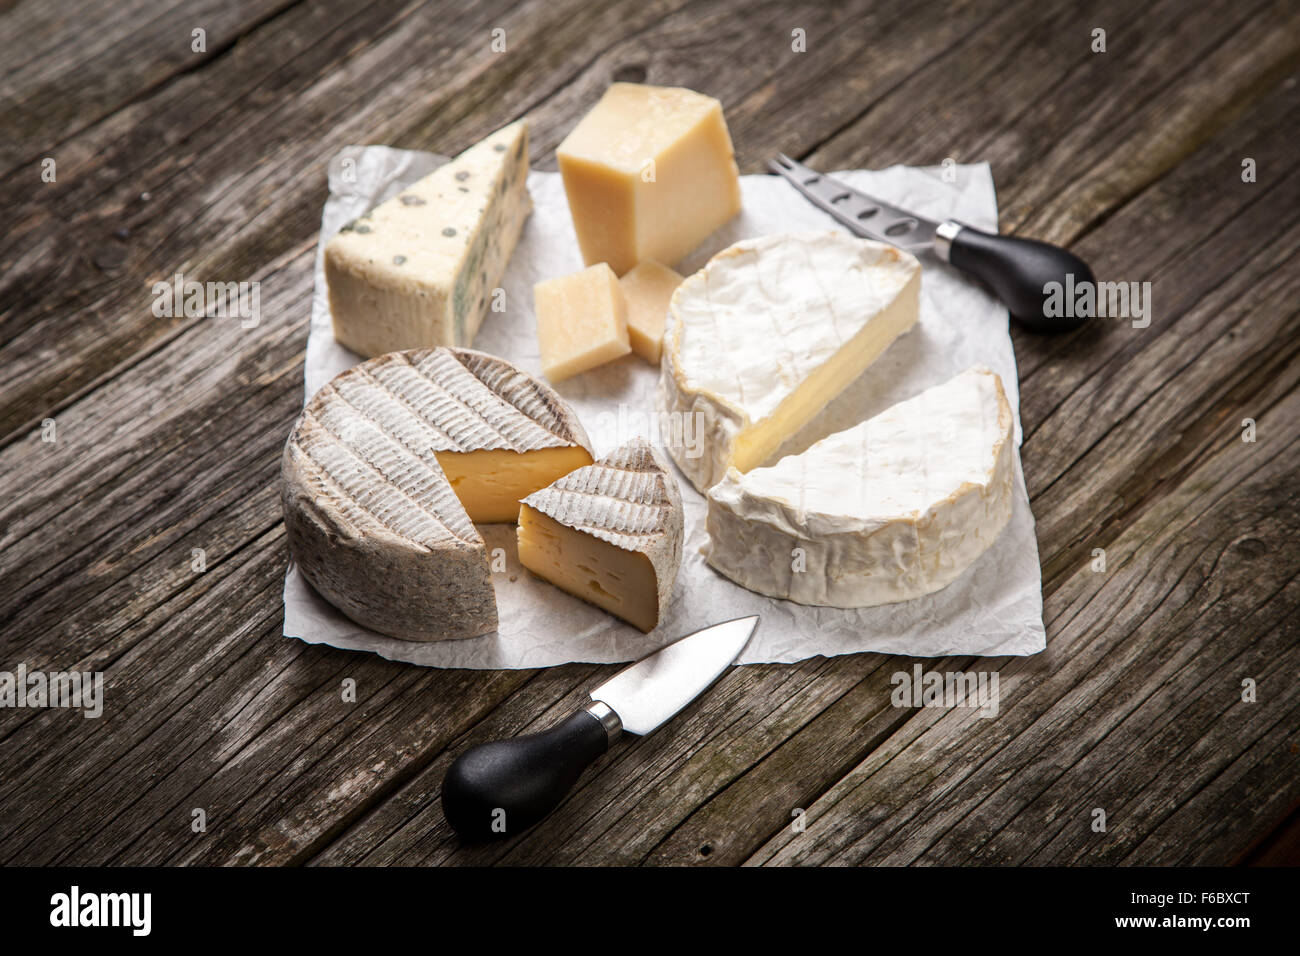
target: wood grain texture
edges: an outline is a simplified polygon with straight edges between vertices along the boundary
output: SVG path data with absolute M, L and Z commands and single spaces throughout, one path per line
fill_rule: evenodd
M 1300 17 L 1284 2 L 1131 5 L 1118 2 L 782 3 L 679 0 L 645 3 L 116 3 L 100 12 L 27 1 L 0 10 L 0 98 L 19 132 L 0 146 L 0 196 L 11 213 L 0 264 L 0 668 L 104 670 L 105 717 L 58 710 L 0 710 L 0 861 L 13 863 L 458 864 L 1170 863 L 1295 862 L 1300 743 L 1300 506 L 1294 479 L 1300 464 L 1300 180 L 1290 159 L 1299 120 Z M 613 78 L 692 86 L 722 98 L 744 172 L 781 150 L 823 167 L 990 161 L 1006 230 L 1072 243 L 1104 279 L 1153 283 L 1151 326 L 1111 321 L 1053 340 L 1013 332 L 1021 375 L 1024 458 L 1043 562 L 1048 651 L 1029 659 L 924 661 L 929 670 L 998 670 L 1000 714 L 891 707 L 890 676 L 915 662 L 872 654 L 734 669 L 661 732 L 614 746 L 551 818 L 507 845 L 463 847 L 447 829 L 437 804 L 441 774 L 467 744 L 552 725 L 611 669 L 581 664 L 527 673 L 424 670 L 281 638 L 285 549 L 276 485 L 279 451 L 301 404 L 302 360 L 326 161 L 344 144 L 367 141 L 453 152 L 519 115 L 531 119 L 536 167 L 553 169 L 555 145 Z M 261 321 L 153 316 L 151 284 L 179 272 L 195 279 L 262 283 Z M 40 182 L 44 156 L 57 159 L 57 183 Z M 1090 52 L 1093 28 L 1107 29 L 1107 53 Z M 207 52 L 190 51 L 193 27 L 207 29 Z M 507 53 L 490 51 L 491 29 L 506 30 Z M 807 31 L 808 53 L 791 51 L 794 28 Z M 1258 181 L 1242 182 L 1243 158 L 1257 161 Z M 1257 441 L 1240 441 L 1244 418 L 1256 421 Z M 1241 701 L 1244 678 L 1257 683 L 1257 702 Z M 194 809 L 207 813 L 206 833 L 190 829 Z M 42 442 L 43 420 L 54 419 L 58 441 Z

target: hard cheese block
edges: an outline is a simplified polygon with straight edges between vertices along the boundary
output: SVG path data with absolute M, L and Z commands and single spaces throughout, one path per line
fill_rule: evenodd
M 664 617 L 681 560 L 683 529 L 682 499 L 666 460 L 645 441 L 637 438 L 589 467 L 579 469 L 523 500 L 517 534 L 520 561 L 526 568 L 564 590 L 615 615 L 647 633 Z
M 741 202 L 738 172 L 720 102 L 687 89 L 615 83 L 558 147 L 557 157 L 582 254 L 587 264 L 607 262 L 620 276 L 647 258 L 672 266 L 739 211 Z
M 644 260 L 619 280 L 627 302 L 627 324 L 630 343 L 634 352 L 655 366 L 659 364 L 662 351 L 662 341 L 667 312 L 672 295 L 684 278 L 676 272 L 652 260 Z
M 356 623 L 396 638 L 424 641 L 471 637 L 496 630 L 497 615 L 485 544 L 472 521 L 514 521 L 520 499 L 593 460 L 587 435 L 570 410 L 548 386 L 503 360 L 474 351 L 441 348 L 390 353 L 360 364 L 337 376 L 309 401 L 288 440 L 282 459 L 282 499 L 289 549 L 307 580 L 318 592 Z
M 601 263 L 577 273 L 544 281 L 535 286 L 534 291 L 539 345 L 544 372 L 551 381 L 558 382 L 627 354 L 631 351 L 627 322 L 627 309 L 624 294 L 617 278 L 607 264 Z
M 532 204 L 526 189 L 528 166 L 528 133 L 525 121 L 503 128 L 342 229 L 326 246 L 324 261 L 335 339 L 363 357 L 418 347 L 471 345 L 500 282 Z
M 699 272 L 684 281 L 672 298 L 665 333 L 660 389 L 670 453 L 691 482 L 702 492 L 721 480 L 730 466 L 744 472 L 764 463 L 788 436 L 799 430 L 918 320 L 920 265 L 916 258 L 891 246 L 834 233 L 809 233 L 744 240 L 718 254 Z
M 1013 416 L 998 375 L 977 366 L 848 430 L 829 436 L 801 453 L 743 475 L 733 468 L 708 494 L 709 564 L 750 590 L 804 604 L 857 607 L 903 601 L 941 589 L 953 581 L 991 545 L 1010 518 L 1014 492 Z

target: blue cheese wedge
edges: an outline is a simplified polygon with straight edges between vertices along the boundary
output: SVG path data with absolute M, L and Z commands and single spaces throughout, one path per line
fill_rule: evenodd
M 683 518 L 681 495 L 666 459 L 643 439 L 635 439 L 592 465 L 578 469 L 522 500 L 517 535 L 520 562 L 535 574 L 566 591 L 621 618 L 647 633 L 655 628 L 666 613 L 682 556 Z
M 502 278 L 532 204 L 525 184 L 529 168 L 527 123 L 522 120 L 501 129 L 345 227 L 326 245 L 324 262 L 335 340 L 360 356 L 370 357 L 402 349 L 471 345 Z
M 497 629 L 497 613 L 487 548 L 474 522 L 516 521 L 520 499 L 593 460 L 587 435 L 567 405 L 548 386 L 504 360 L 469 350 L 439 348 L 389 353 L 356 366 L 336 377 L 307 403 L 286 445 L 282 460 L 282 501 L 289 548 L 305 578 L 323 597 L 358 624 L 387 635 L 415 642 L 473 637 Z

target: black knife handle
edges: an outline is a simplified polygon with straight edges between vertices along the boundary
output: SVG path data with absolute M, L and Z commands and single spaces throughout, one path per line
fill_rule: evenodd
M 561 801 L 585 769 L 608 749 L 611 733 L 601 719 L 589 710 L 580 710 L 555 727 L 540 733 L 477 745 L 464 752 L 452 763 L 443 781 L 441 795 L 444 814 L 450 825 L 465 839 L 479 841 L 504 838 L 521 832 L 547 816 Z
M 946 258 L 952 265 L 983 280 L 1007 307 L 1014 318 L 1033 331 L 1051 333 L 1071 331 L 1084 323 L 1088 315 L 1063 314 L 1072 312 L 1064 291 L 1067 287 L 1067 275 L 1072 276 L 1072 287 L 1095 282 L 1091 269 L 1082 259 L 1063 248 L 1039 241 L 990 233 L 962 224 L 950 240 Z M 1061 315 L 1047 315 L 1048 283 L 1060 283 Z

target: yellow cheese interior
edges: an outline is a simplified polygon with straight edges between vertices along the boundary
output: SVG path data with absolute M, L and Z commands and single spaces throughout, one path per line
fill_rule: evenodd
M 627 308 L 624 294 L 617 278 L 607 264 L 601 263 L 574 274 L 544 281 L 536 285 L 534 290 L 539 344 L 544 372 L 551 381 L 557 382 L 627 354 L 631 351 L 627 323 Z
M 853 338 L 836 352 L 777 406 L 773 414 L 742 431 L 736 438 L 731 464 L 742 472 L 758 467 L 773 455 L 784 441 L 800 429 L 861 374 L 896 339 L 915 322 L 915 296 L 905 291 L 872 321 L 864 324 Z
M 631 348 L 641 357 L 655 365 L 660 363 L 665 322 L 671 295 L 684 278 L 676 272 L 650 259 L 640 263 L 619 280 L 627 302 L 627 324 Z
M 624 550 L 593 536 L 566 526 L 526 505 L 521 505 L 517 533 L 519 558 L 524 567 L 565 591 L 621 618 L 644 632 L 652 631 L 658 622 L 658 588 L 653 567 L 646 555 Z
M 607 262 L 620 276 L 648 258 L 672 266 L 740 210 L 739 177 L 730 137 L 719 101 L 687 89 L 615 83 L 558 148 L 557 157 L 582 254 L 586 263 Z
M 437 452 L 436 457 L 471 521 L 478 523 L 513 523 L 518 519 L 521 499 L 576 469 L 593 463 L 591 455 L 583 447 L 557 447 L 524 452 L 492 449 L 467 452 Z

